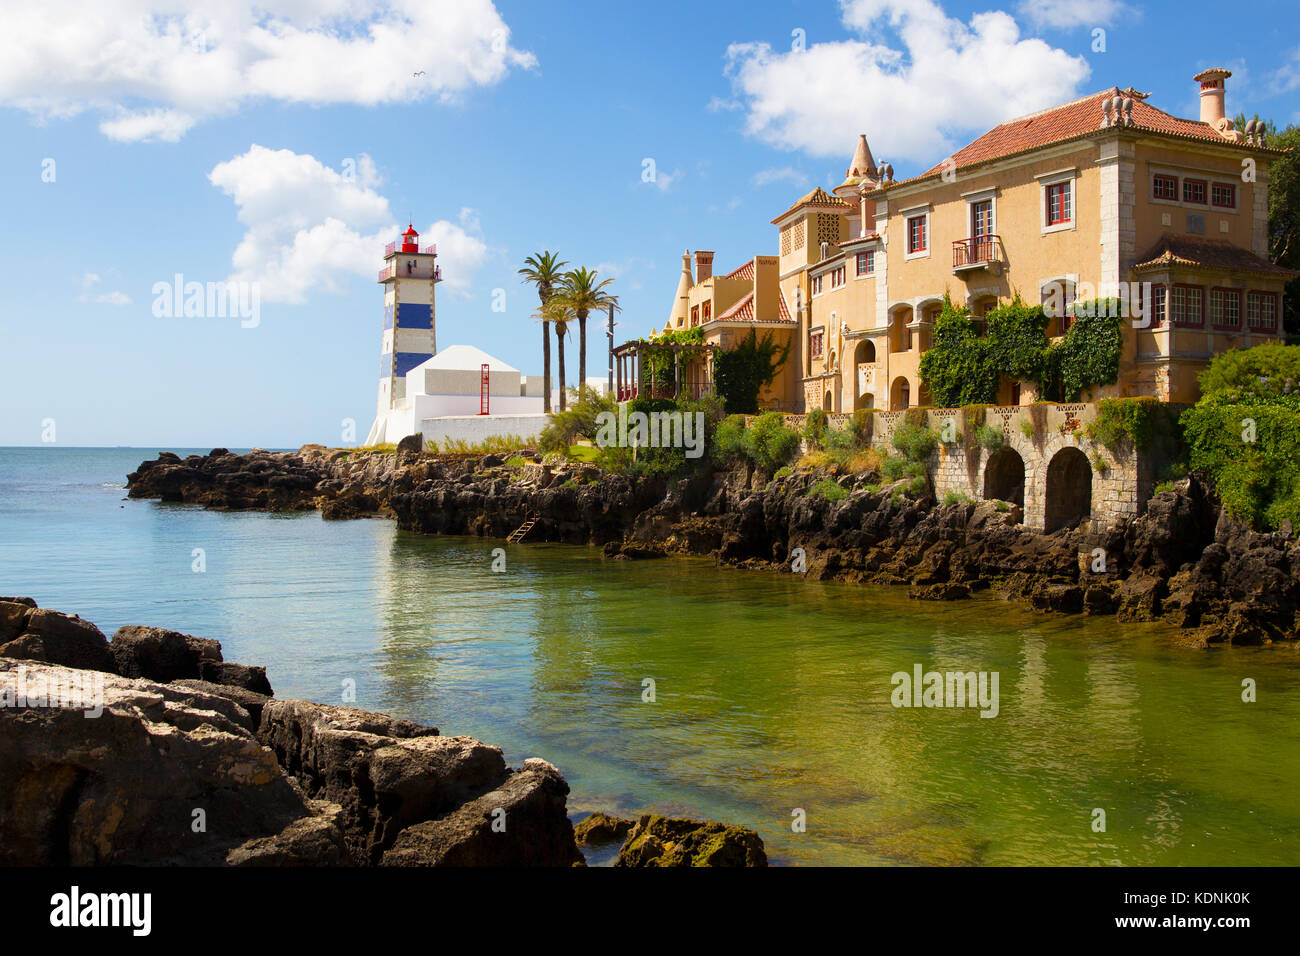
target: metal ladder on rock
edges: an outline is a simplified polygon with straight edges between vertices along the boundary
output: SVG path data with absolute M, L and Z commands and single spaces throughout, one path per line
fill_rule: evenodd
M 539 519 L 538 515 L 534 514 L 528 516 L 527 520 L 518 528 L 508 536 L 507 543 L 520 543 L 529 534 L 536 524 Z

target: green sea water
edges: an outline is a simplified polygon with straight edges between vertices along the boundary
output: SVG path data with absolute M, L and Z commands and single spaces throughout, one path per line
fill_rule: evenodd
M 278 695 L 335 703 L 354 685 L 357 706 L 400 715 L 499 745 L 513 764 L 535 755 L 557 764 L 571 785 L 572 814 L 653 810 L 746 824 L 760 831 L 774 862 L 795 864 L 1300 865 L 1300 720 L 1300 651 L 1291 647 L 1189 651 L 1166 628 L 1079 617 L 1047 617 L 992 599 L 936 604 L 909 601 L 902 591 L 715 568 L 706 558 L 610 563 L 590 548 L 411 535 L 385 521 L 323 522 L 318 515 L 231 514 L 124 499 L 124 475 L 154 450 L 0 449 L 0 593 L 28 594 L 47 607 L 79 613 L 110 633 L 123 624 L 161 625 L 222 641 L 228 660 L 266 665 Z M 999 714 L 984 719 L 977 708 L 894 708 L 891 676 L 922 669 L 998 673 Z M 1256 682 L 1256 703 L 1241 700 L 1245 679 Z M 492 571 L 496 548 L 504 549 L 505 571 Z

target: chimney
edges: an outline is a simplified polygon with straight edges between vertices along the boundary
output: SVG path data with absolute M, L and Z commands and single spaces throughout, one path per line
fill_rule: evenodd
M 1220 68 L 1210 68 L 1196 75 L 1193 79 L 1200 84 L 1200 120 L 1213 126 L 1225 119 L 1225 90 L 1224 81 L 1232 75 L 1230 71 Z
M 697 284 L 703 282 L 712 276 L 712 264 L 714 256 L 714 252 L 710 251 L 698 251 L 695 254 L 696 275 L 695 280 Z

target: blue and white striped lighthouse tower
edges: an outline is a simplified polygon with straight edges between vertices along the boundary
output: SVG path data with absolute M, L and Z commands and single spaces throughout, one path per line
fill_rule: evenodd
M 367 444 L 399 441 L 407 435 L 393 433 L 392 423 L 410 416 L 392 413 L 406 411 L 405 374 L 436 354 L 435 288 L 441 277 L 435 245 L 419 247 L 419 233 L 410 224 L 399 240 L 385 248 L 384 267 L 379 273 L 378 281 L 384 286 L 384 317 L 376 420 L 367 439 Z

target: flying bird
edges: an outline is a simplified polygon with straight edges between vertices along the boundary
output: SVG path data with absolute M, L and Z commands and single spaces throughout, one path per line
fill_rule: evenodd
M 425 71 L 418 71 L 420 72 L 412 73 L 413 77 L 417 77 L 425 75 Z

